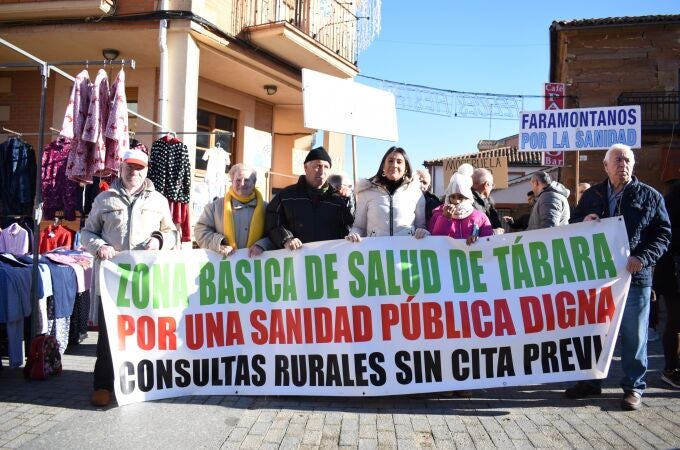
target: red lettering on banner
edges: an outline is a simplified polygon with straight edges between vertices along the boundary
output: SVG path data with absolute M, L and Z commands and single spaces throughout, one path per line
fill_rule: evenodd
M 203 314 L 190 314 L 185 316 L 186 332 L 186 346 L 192 350 L 196 350 L 204 347 L 209 348 L 245 344 L 243 332 L 238 311 L 229 311 L 226 315 L 222 312 Z
M 610 322 L 613 318 L 616 309 L 610 285 L 599 289 L 577 290 L 575 294 L 568 291 L 561 291 L 555 294 L 543 294 L 540 299 L 534 296 L 520 296 L 520 303 L 525 333 L 536 333 L 542 331 L 551 331 L 557 328 L 566 329 L 571 327 Z
M 470 338 L 473 330 L 476 337 L 485 338 L 493 336 L 515 335 L 516 331 L 506 299 L 497 299 L 490 303 L 484 300 L 477 300 L 468 305 L 467 301 L 453 302 L 449 301 L 443 302 L 434 302 L 391 304 L 381 304 L 382 340 L 392 340 L 393 327 L 401 326 L 401 335 L 408 340 L 425 339 L 441 339 Z
M 250 322 L 255 331 L 251 333 L 252 342 L 257 345 L 274 344 L 296 344 L 356 342 L 366 342 L 372 339 L 371 309 L 364 305 L 356 305 L 351 307 L 341 306 L 334 308 L 326 307 L 273 309 L 269 318 L 266 311 L 256 310 L 250 313 Z
M 118 339 L 119 337 L 118 346 L 118 350 L 125 350 L 126 347 L 125 342 L 126 337 L 134 334 L 135 327 L 134 322 L 134 318 L 129 315 L 118 315 L 118 321 L 117 319 L 118 329 Z
M 176 323 L 174 318 L 162 316 L 155 318 L 148 316 L 140 316 L 136 318 L 130 315 L 118 315 L 117 319 L 118 341 L 118 349 L 122 351 L 126 349 L 126 338 L 136 334 L 137 344 L 140 349 L 146 351 L 154 349 L 158 341 L 158 348 L 162 350 L 176 350 L 177 346 L 176 329 Z

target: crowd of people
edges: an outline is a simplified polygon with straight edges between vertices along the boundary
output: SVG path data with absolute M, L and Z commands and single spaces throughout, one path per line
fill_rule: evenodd
M 412 236 L 418 240 L 436 234 L 464 240 L 472 246 L 479 238 L 505 232 L 504 221 L 509 231 L 533 230 L 622 215 L 628 233 L 630 252 L 626 268 L 633 276 L 621 324 L 623 410 L 638 410 L 646 386 L 647 352 L 646 348 L 652 287 L 664 299 L 668 320 L 663 336 L 665 359 L 663 382 L 680 389 L 680 366 L 678 362 L 678 334 L 680 330 L 680 240 L 670 236 L 680 225 L 680 183 L 676 183 L 665 197 L 633 176 L 634 152 L 627 145 L 615 144 L 606 153 L 604 160 L 605 180 L 591 187 L 583 182 L 579 187 L 578 204 L 573 209 L 568 202 L 569 190 L 544 171 L 533 173 L 527 199 L 532 212 L 517 219 L 499 214 L 491 194 L 494 187 L 493 175 L 489 170 L 464 164 L 453 174 L 441 200 L 430 191 L 431 177 L 427 170 L 414 171 L 406 151 L 399 147 L 390 147 L 383 155 L 375 175 L 352 186 L 345 176 L 331 174 L 332 160 L 323 147 L 312 148 L 304 162 L 304 172 L 295 183 L 281 190 L 267 204 L 256 187 L 257 171 L 245 164 L 234 164 L 229 173 L 231 186 L 226 194 L 206 205 L 194 229 L 196 244 L 227 257 L 237 250 L 247 248 L 250 258 L 272 249 L 296 250 L 311 242 L 340 239 L 356 243 L 365 238 L 380 236 Z M 123 159 L 120 179 L 97 198 L 83 232 L 83 243 L 98 261 L 112 258 L 118 251 L 170 249 L 179 241 L 166 202 L 147 178 L 148 157 L 140 150 L 130 150 Z M 93 405 L 104 406 L 110 402 L 113 389 L 113 370 L 105 323 L 101 321 L 94 378 Z M 601 380 L 581 381 L 564 391 L 567 398 L 579 398 L 601 394 Z

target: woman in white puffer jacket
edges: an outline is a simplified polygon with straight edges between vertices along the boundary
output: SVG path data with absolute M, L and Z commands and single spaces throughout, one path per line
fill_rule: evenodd
M 412 235 L 419 239 L 429 235 L 425 217 L 425 199 L 420 187 L 419 179 L 413 179 L 413 173 L 409 159 L 404 149 L 397 147 L 390 147 L 383 157 L 378 172 L 372 178 L 360 180 L 355 188 L 356 198 L 356 213 L 352 230 L 346 239 L 358 243 L 362 237 L 389 236 L 403 236 Z

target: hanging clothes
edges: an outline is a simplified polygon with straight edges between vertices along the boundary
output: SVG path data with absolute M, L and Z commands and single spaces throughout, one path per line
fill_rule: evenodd
M 12 223 L 10 226 L 4 229 L 0 230 L 0 253 L 10 253 L 14 255 L 23 255 L 28 253 L 29 245 L 29 233 L 17 223 Z
M 122 155 L 129 147 L 127 103 L 125 93 L 125 73 L 122 68 L 113 84 L 109 86 L 108 75 L 104 69 L 100 69 L 93 84 L 89 82 L 89 76 L 85 70 L 76 77 L 66 112 L 61 134 L 73 140 L 68 159 L 66 174 L 68 178 L 81 183 L 92 184 L 94 176 L 107 177 L 118 173 Z
M 70 249 L 72 245 L 74 231 L 62 225 L 49 225 L 40 233 L 39 248 L 39 253 L 44 253 L 60 247 L 64 247 Z
M 66 168 L 71 147 L 71 140 L 61 137 L 48 144 L 43 150 L 41 183 L 43 204 L 43 220 L 54 220 L 56 211 L 63 211 L 65 219 L 71 221 L 76 219 L 76 210 L 81 209 L 78 204 L 78 192 L 79 184 L 67 178 L 66 173 Z
M 107 72 L 100 68 L 94 83 L 90 87 L 90 96 L 89 100 L 88 113 L 83 131 L 82 140 L 88 143 L 88 154 L 85 159 L 85 165 L 83 169 L 83 174 L 86 180 L 91 184 L 93 175 L 107 175 L 105 166 L 106 154 L 106 146 L 104 140 L 104 132 L 108 119 L 108 115 L 110 107 L 109 102 L 110 93 Z
M 125 88 L 125 73 L 122 67 L 113 84 L 111 85 L 109 103 L 110 107 L 105 129 L 104 134 L 106 147 L 105 166 L 108 172 L 98 173 L 99 176 L 106 176 L 117 172 L 122 160 L 122 156 L 130 147 L 129 141 L 128 116 L 128 112 Z
M 155 141 L 152 145 L 150 156 L 148 178 L 154 183 L 154 188 L 165 196 L 173 213 L 173 222 L 181 229 L 181 242 L 191 242 L 190 227 L 189 204 L 191 188 L 191 170 L 187 146 L 178 139 L 166 136 Z
M 67 163 L 66 174 L 68 178 L 78 182 L 88 182 L 88 180 L 82 180 L 78 178 L 86 172 L 85 167 L 86 158 L 89 153 L 87 143 L 82 140 L 82 136 L 88 112 L 89 103 L 90 81 L 87 70 L 83 70 L 76 76 L 67 106 L 60 135 L 70 139 L 71 145 Z
M 36 161 L 33 147 L 18 137 L 11 137 L 0 145 L 0 215 L 32 215 L 35 193 Z
M 224 197 L 226 190 L 227 178 L 226 169 L 230 164 L 230 154 L 220 146 L 205 150 L 203 157 L 207 162 L 204 181 L 207 185 L 208 189 L 208 195 L 211 202 L 214 198 Z
M 16 260 L 12 255 L 0 254 L 0 323 L 7 323 L 9 367 L 20 367 L 23 363 L 22 343 L 24 334 L 24 317 L 29 317 L 32 311 L 31 300 L 32 268 Z M 42 283 L 38 282 L 38 297 L 44 296 Z
M 166 136 L 155 141 L 152 146 L 150 156 L 148 177 L 154 184 L 155 189 L 160 192 L 170 201 L 177 201 L 183 203 L 189 203 L 191 187 L 191 169 L 187 147 L 179 139 Z

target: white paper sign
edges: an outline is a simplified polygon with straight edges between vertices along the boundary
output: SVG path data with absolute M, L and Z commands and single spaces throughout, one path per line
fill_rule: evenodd
M 303 91 L 303 106 L 304 126 L 308 128 L 317 129 L 396 142 L 398 137 L 395 95 L 390 92 L 357 83 L 350 79 L 342 79 L 307 69 L 302 69 Z

